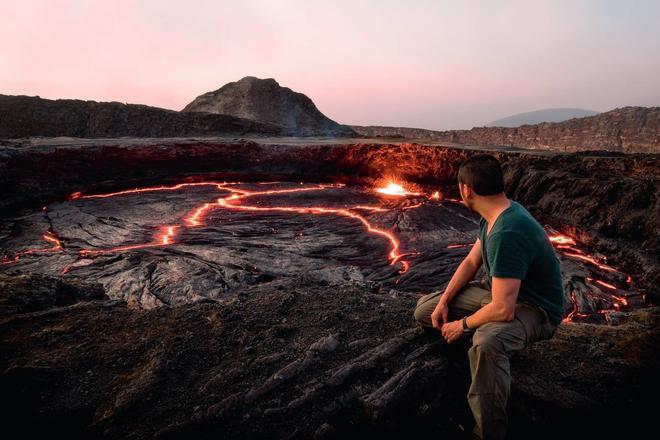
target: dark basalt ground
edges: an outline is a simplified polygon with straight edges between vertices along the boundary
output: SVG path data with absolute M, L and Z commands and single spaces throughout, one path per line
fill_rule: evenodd
M 411 315 L 420 294 L 443 288 L 469 247 L 452 246 L 475 242 L 478 216 L 454 201 L 428 198 L 435 191 L 452 198 L 456 168 L 472 151 L 413 145 L 277 145 L 190 141 L 160 144 L 124 145 L 13 145 L 2 150 L 3 213 L 0 248 L 6 257 L 0 269 L 0 369 L 4 403 L 12 405 L 4 422 L 27 433 L 59 433 L 111 438 L 134 438 L 195 436 L 329 438 L 353 434 L 462 436 L 472 421 L 464 399 L 466 388 L 465 342 L 446 348 L 436 333 L 420 330 Z M 566 317 L 553 340 L 539 342 L 513 358 L 513 391 L 510 409 L 513 435 L 610 435 L 642 428 L 651 408 L 645 403 L 657 389 L 659 316 L 656 308 L 644 308 L 657 296 L 657 156 L 542 155 L 496 152 L 504 164 L 508 196 L 528 207 L 553 235 L 568 234 L 578 242 L 569 248 L 556 247 L 567 292 Z M 308 191 L 251 195 L 236 201 L 236 207 L 220 206 L 207 210 L 195 226 L 185 220 L 196 208 L 240 192 L 316 188 L 316 181 L 343 185 Z M 224 181 L 232 182 L 225 189 L 206 185 L 93 198 L 66 197 L 80 190 L 82 196 L 182 182 Z M 391 198 L 374 192 L 374 186 L 388 177 L 410 182 L 420 194 Z M 297 212 L 304 207 L 347 210 L 398 239 L 400 260 L 390 265 L 391 241 L 354 217 L 336 212 Z M 166 244 L 135 249 L 116 249 L 158 243 L 167 226 L 176 226 Z M 55 239 L 43 241 L 46 230 Z M 411 267 L 401 275 L 404 260 Z
M 436 335 L 422 333 L 411 321 L 416 295 L 405 293 L 394 296 L 347 285 L 339 286 L 257 284 L 240 292 L 233 301 L 222 304 L 211 302 L 144 309 L 128 307 L 122 302 L 99 298 L 99 290 L 37 276 L 1 277 L 0 286 L 3 291 L 0 350 L 4 429 L 18 428 L 25 435 L 59 435 L 112 438 L 332 438 L 358 435 L 394 437 L 420 435 L 462 439 L 462 428 L 470 430 L 470 416 L 464 400 L 467 383 L 464 346 L 456 346 L 450 358 Z M 655 410 L 652 403 L 657 394 L 658 352 L 660 315 L 655 308 L 636 311 L 618 326 L 563 323 L 552 340 L 539 342 L 512 359 L 513 380 L 510 413 L 512 436 L 518 438 L 593 436 L 612 439 L 621 434 L 634 437 L 647 428 Z

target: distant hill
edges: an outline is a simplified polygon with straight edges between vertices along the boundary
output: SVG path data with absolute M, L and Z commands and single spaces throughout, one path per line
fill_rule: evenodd
M 90 138 L 131 136 L 136 137 L 165 137 L 257 134 L 270 135 L 282 135 L 282 127 L 272 124 L 243 119 L 233 116 L 204 113 L 184 113 L 145 105 L 65 99 L 53 100 L 27 96 L 0 95 L 0 138 L 18 138 L 40 136 L 51 137 L 62 136 Z
M 457 130 L 439 131 L 401 127 L 369 126 L 351 126 L 357 133 L 366 137 L 400 137 L 414 139 L 428 140 L 467 145 L 516 147 L 560 151 L 604 150 L 631 153 L 635 152 L 648 153 L 660 153 L 660 107 L 623 107 L 592 116 L 572 119 L 558 123 L 543 123 L 512 128 L 502 127 L 476 127 L 469 130 Z
M 208 92 L 199 96 L 185 107 L 181 112 L 204 112 L 229 115 L 261 122 L 282 126 L 287 134 L 298 136 L 317 135 L 340 136 L 350 136 L 355 135 L 353 130 L 330 119 L 320 112 L 310 98 L 303 94 L 281 86 L 272 78 L 264 79 L 248 76 L 238 81 L 229 83 L 214 91 Z
M 547 122 L 562 122 L 574 118 L 578 118 L 596 115 L 599 112 L 589 110 L 574 108 L 550 108 L 529 112 L 521 113 L 506 117 L 486 124 L 487 127 L 518 127 L 524 125 L 529 125 Z

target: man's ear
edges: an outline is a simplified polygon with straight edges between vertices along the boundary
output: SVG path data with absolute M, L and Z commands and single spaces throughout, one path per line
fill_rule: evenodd
M 471 189 L 467 184 L 459 183 L 459 190 L 464 198 L 467 199 L 468 199 L 471 194 L 472 196 L 472 191 Z

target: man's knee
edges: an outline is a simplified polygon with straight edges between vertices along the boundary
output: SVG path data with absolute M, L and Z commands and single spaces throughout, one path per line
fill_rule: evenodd
M 428 327 L 432 327 L 431 315 L 437 305 L 437 304 L 442 293 L 438 291 L 428 294 L 423 296 L 418 299 L 417 304 L 414 310 L 413 315 L 415 321 L 424 326 Z
M 505 346 L 491 326 L 487 323 L 478 328 L 473 335 L 472 346 L 484 353 L 493 354 L 500 354 L 505 352 Z
M 432 327 L 431 315 L 432 311 L 431 312 L 427 306 L 426 308 L 423 304 L 416 307 L 414 311 L 413 316 L 416 322 L 423 326 L 428 327 Z

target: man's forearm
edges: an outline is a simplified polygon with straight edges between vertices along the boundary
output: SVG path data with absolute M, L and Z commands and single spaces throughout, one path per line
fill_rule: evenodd
M 470 260 L 464 259 L 455 272 L 448 284 L 440 300 L 448 304 L 455 294 L 470 281 L 473 279 L 476 273 L 479 268 L 474 266 Z
M 509 321 L 513 320 L 513 315 L 512 311 L 508 310 L 504 307 L 500 305 L 499 307 L 491 302 L 482 307 L 471 315 L 466 318 L 466 323 L 470 329 L 475 329 L 484 324 L 490 322 L 496 322 Z

